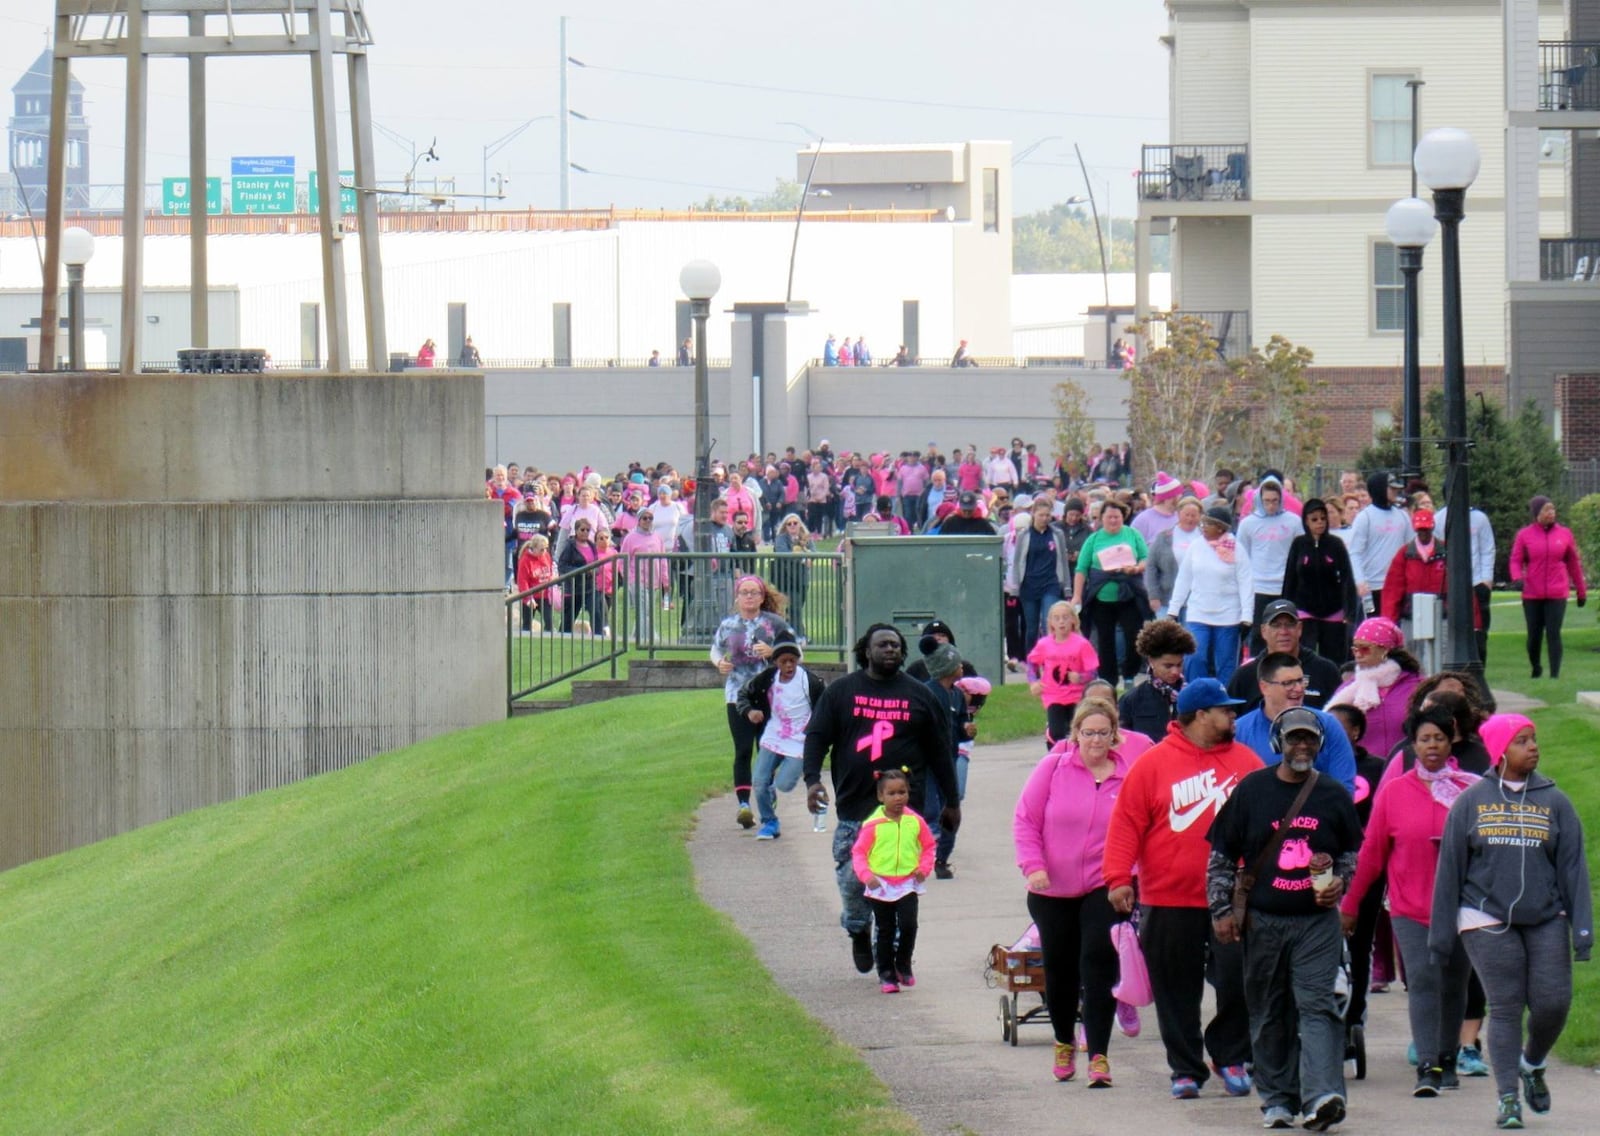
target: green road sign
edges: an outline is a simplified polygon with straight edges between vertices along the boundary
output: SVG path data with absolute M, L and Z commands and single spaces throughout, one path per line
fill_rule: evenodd
M 163 178 L 162 212 L 166 215 L 187 216 L 190 212 L 189 189 L 189 178 Z M 206 212 L 211 215 L 222 214 L 222 197 L 221 178 L 207 177 L 206 182 Z
M 340 209 L 342 214 L 349 215 L 357 212 L 357 196 L 354 187 L 354 172 L 350 170 L 341 170 L 338 177 L 341 185 L 340 198 Z M 317 214 L 320 204 L 319 181 L 317 171 L 313 170 L 309 172 L 309 211 Z
M 289 214 L 295 212 L 295 178 L 291 175 L 234 176 L 231 180 L 231 211 L 235 214 Z

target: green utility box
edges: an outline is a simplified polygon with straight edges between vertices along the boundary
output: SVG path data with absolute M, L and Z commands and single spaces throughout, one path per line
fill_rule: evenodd
M 853 644 L 867 626 L 877 622 L 893 623 L 906 637 L 911 651 L 907 663 L 918 657 L 918 643 L 924 623 L 938 617 L 954 631 L 958 651 L 995 685 L 1004 680 L 1003 578 L 1005 568 L 1001 536 L 882 536 L 857 533 L 848 542 L 846 615 L 847 643 Z

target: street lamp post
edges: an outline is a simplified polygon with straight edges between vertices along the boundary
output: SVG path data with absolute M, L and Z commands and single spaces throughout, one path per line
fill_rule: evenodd
M 721 274 L 716 265 L 706 260 L 692 260 L 680 271 L 680 288 L 691 303 L 691 314 L 695 327 L 694 390 L 695 420 L 694 552 L 704 554 L 714 551 L 710 526 L 710 506 L 714 494 L 710 471 L 711 452 L 708 365 L 706 342 L 706 328 L 711 300 L 720 288 Z M 686 613 L 686 627 L 709 635 L 721 615 L 711 610 L 713 605 L 709 560 L 701 559 L 694 564 L 695 587 L 690 611 Z
M 64 230 L 61 237 L 61 257 L 68 270 L 69 371 L 81 372 L 85 365 L 84 331 L 85 327 L 84 300 L 84 266 L 92 258 L 95 243 L 93 235 L 84 228 L 74 226 Z
M 1424 249 L 1439 229 L 1432 208 L 1415 196 L 1395 201 L 1386 214 L 1385 229 L 1398 254 L 1398 265 L 1404 279 L 1404 377 L 1403 400 L 1403 463 L 1405 475 L 1410 479 L 1421 475 L 1421 410 L 1418 306 L 1418 275 L 1421 269 Z
M 1448 604 L 1446 668 L 1471 673 L 1482 683 L 1482 665 L 1477 656 L 1473 614 L 1473 579 L 1471 562 L 1469 458 L 1471 444 L 1467 431 L 1459 243 L 1459 227 L 1464 215 L 1465 194 L 1479 173 L 1481 157 L 1477 145 L 1467 133 L 1455 128 L 1438 128 L 1425 135 L 1416 146 L 1413 164 L 1421 182 L 1433 191 L 1434 213 L 1441 229 L 1443 284 L 1443 363 L 1446 419 L 1445 428 L 1448 463 L 1446 494 L 1448 510 L 1445 538 Z

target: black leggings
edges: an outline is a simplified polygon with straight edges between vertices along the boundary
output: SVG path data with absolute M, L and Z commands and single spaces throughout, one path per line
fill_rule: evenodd
M 738 713 L 735 703 L 727 703 L 728 724 L 734 747 L 733 777 L 738 800 L 742 803 L 748 803 L 752 781 L 752 759 L 756 745 L 763 727 L 750 722 L 746 716 Z
M 1119 975 L 1118 957 L 1110 937 L 1110 926 L 1120 919 L 1107 900 L 1107 889 L 1102 887 L 1078 898 L 1051 897 L 1028 892 L 1027 910 L 1039 929 L 1050 1019 L 1058 1044 L 1073 1044 L 1080 989 L 1082 994 L 1082 1013 L 1089 1054 L 1107 1054 L 1115 1010 L 1112 989 Z
M 867 904 L 873 914 L 876 930 L 874 950 L 875 963 L 881 981 L 895 982 L 899 976 L 913 973 L 911 966 L 917 933 L 919 896 L 913 892 L 896 901 L 888 902 L 866 897 Z
M 1046 706 L 1047 722 L 1047 731 L 1046 740 L 1051 746 L 1066 739 L 1069 735 L 1073 716 L 1077 707 L 1076 703 L 1070 704 L 1050 704 Z
M 1118 662 L 1116 652 L 1116 632 L 1119 624 L 1125 637 L 1125 652 L 1121 664 L 1121 677 L 1130 680 L 1139 673 L 1140 663 L 1135 647 L 1135 642 L 1143 624 L 1137 605 L 1132 599 L 1114 603 L 1096 602 L 1093 606 L 1093 616 L 1100 677 L 1115 686 L 1118 680 Z
M 1527 630 L 1527 650 L 1530 663 L 1536 674 L 1540 666 L 1541 642 L 1548 636 L 1548 652 L 1551 678 L 1559 677 L 1563 651 L 1561 633 L 1567 603 L 1566 598 L 1550 600 L 1522 600 Z

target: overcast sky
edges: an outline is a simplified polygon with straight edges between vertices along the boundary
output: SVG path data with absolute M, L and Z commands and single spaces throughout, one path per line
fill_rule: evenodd
M 1130 217 L 1141 144 L 1166 139 L 1167 92 L 1164 6 L 1157 0 L 814 0 L 806 5 L 708 0 L 678 8 L 643 0 L 591 1 L 568 22 L 568 53 L 588 66 L 570 69 L 570 107 L 591 119 L 571 124 L 571 159 L 592 172 L 570 174 L 573 206 L 681 207 L 708 194 L 750 196 L 795 173 L 794 151 L 807 140 L 791 119 L 832 141 L 862 143 L 1006 139 L 1017 152 L 1051 135 L 1016 170 L 1015 210 L 1026 213 L 1084 191 L 1071 145 L 1081 144 L 1099 198 L 1109 190 L 1113 213 Z M 484 148 L 533 117 L 547 114 L 488 160 L 488 170 L 508 176 L 507 205 L 558 206 L 559 17 L 581 6 L 482 0 L 368 0 L 374 119 L 424 151 L 435 137 L 441 162 L 419 166 L 419 176 L 455 176 L 460 192 L 482 191 Z M 208 69 L 210 173 L 227 176 L 229 156 L 294 154 L 302 181 L 313 160 L 308 65 L 300 59 L 213 60 Z M 73 66 L 85 90 L 94 183 L 121 183 L 122 66 L 98 59 Z M 148 182 L 186 174 L 186 67 L 175 59 L 152 65 Z M 3 0 L 0 13 L 0 72 L 8 89 L 42 51 L 55 0 Z M 380 135 L 376 142 L 380 177 L 398 180 L 411 162 L 411 146 Z M 349 145 L 341 91 L 341 164 L 348 167 Z

